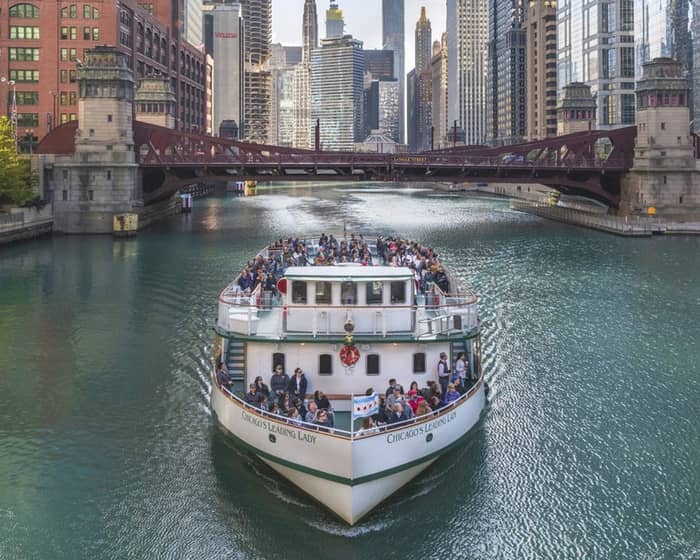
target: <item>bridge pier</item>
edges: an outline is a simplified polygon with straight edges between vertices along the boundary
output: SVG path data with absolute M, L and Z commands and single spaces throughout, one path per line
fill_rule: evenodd
M 134 114 L 134 80 L 125 55 L 110 47 L 98 47 L 86 50 L 84 65 L 79 70 L 79 124 L 75 134 L 75 153 L 68 155 L 40 155 L 42 169 L 41 177 L 53 192 L 54 231 L 75 234 L 111 233 L 114 214 L 139 212 L 143 205 L 141 172 L 135 158 L 133 126 Z

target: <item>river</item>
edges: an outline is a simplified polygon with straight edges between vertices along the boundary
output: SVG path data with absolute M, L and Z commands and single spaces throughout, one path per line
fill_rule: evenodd
M 374 187 L 313 187 L 267 190 L 252 198 L 218 197 L 196 200 L 193 214 L 174 216 L 128 241 L 102 237 L 56 237 L 0 248 L 0 560 L 18 559 L 227 558 L 254 559 L 569 559 L 698 559 L 700 548 L 700 237 L 626 239 L 548 221 L 510 210 L 506 201 L 379 185 Z M 259 462 L 233 446 L 216 427 L 210 411 L 208 367 L 217 294 L 252 254 L 274 238 L 342 230 L 345 221 L 350 232 L 393 233 L 432 245 L 457 274 L 479 294 L 484 329 L 485 371 L 492 392 L 482 419 L 467 441 L 351 529 Z

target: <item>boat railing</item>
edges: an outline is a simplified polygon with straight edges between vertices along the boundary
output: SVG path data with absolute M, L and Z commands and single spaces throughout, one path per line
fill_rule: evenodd
M 263 410 L 248 403 L 229 389 L 216 383 L 225 396 L 241 407 L 252 413 L 269 419 L 281 424 L 293 426 L 307 431 L 318 432 L 328 435 L 350 440 L 358 440 L 402 430 L 407 427 L 427 422 L 443 416 L 464 403 L 477 393 L 483 383 L 483 373 L 472 387 L 457 399 L 435 410 L 428 413 L 397 422 L 373 427 L 367 430 L 346 430 L 292 419 L 288 417 Z M 217 376 L 213 375 L 214 381 Z

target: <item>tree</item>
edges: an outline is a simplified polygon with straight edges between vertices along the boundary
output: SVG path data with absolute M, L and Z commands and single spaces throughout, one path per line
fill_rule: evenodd
M 35 198 L 36 194 L 34 187 L 37 180 L 31 170 L 31 163 L 29 159 L 19 157 L 16 148 L 16 144 L 12 134 L 11 121 L 3 115 L 0 119 L 0 204 L 12 204 L 20 206 Z

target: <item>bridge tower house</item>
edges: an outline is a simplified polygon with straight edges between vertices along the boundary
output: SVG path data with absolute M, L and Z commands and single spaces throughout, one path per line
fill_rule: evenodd
M 588 131 L 596 128 L 596 99 L 591 93 L 590 86 L 584 83 L 578 82 L 573 82 L 566 85 L 562 88 L 561 96 L 557 108 L 557 136 L 565 135 L 580 132 Z
M 143 205 L 138 166 L 135 159 L 133 131 L 134 111 L 134 81 L 132 71 L 128 68 L 126 55 L 109 46 L 100 46 L 86 50 L 83 65 L 78 70 L 79 92 L 79 123 L 75 138 L 75 153 L 71 156 L 57 156 L 54 163 L 54 229 L 68 233 L 112 233 L 114 215 L 135 212 Z
M 700 180 L 694 146 L 690 134 L 689 89 L 688 80 L 684 77 L 681 63 L 669 58 L 658 58 L 643 64 L 643 78 L 637 82 L 636 90 L 637 104 L 637 134 L 635 146 L 633 167 L 623 180 L 620 212 L 624 214 L 647 213 L 652 206 L 657 214 L 667 220 L 675 217 L 692 216 L 696 218 L 700 213 Z

